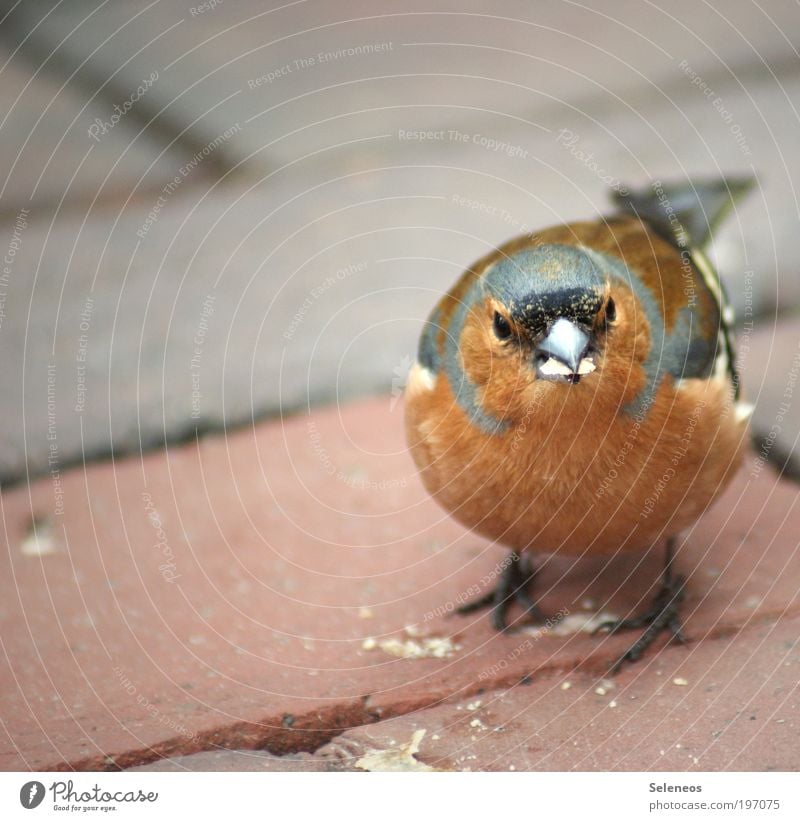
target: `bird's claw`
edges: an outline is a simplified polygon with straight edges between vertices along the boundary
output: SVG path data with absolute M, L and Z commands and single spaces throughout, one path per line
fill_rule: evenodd
M 679 576 L 672 579 L 666 579 L 656 597 L 652 608 L 639 616 L 629 619 L 609 620 L 600 624 L 592 633 L 605 632 L 611 635 L 623 630 L 646 628 L 642 634 L 626 652 L 621 655 L 611 667 L 610 672 L 616 673 L 626 661 L 633 662 L 637 661 L 662 631 L 669 631 L 670 639 L 682 644 L 686 643 L 679 616 L 679 606 L 683 599 L 685 579 Z
M 530 595 L 529 588 L 535 577 L 536 571 L 527 557 L 521 557 L 512 552 L 511 560 L 503 570 L 495 588 L 484 595 L 457 608 L 455 612 L 461 615 L 469 614 L 488 607 L 492 607 L 491 622 L 497 632 L 504 632 L 510 630 L 506 617 L 513 602 L 516 601 L 521 604 L 526 613 L 532 615 L 537 622 L 544 619 L 536 603 Z

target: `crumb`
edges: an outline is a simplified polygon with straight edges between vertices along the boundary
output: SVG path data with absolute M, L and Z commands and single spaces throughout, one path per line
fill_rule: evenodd
M 42 556 L 54 553 L 58 551 L 52 525 L 46 518 L 35 516 L 30 521 L 25 535 L 19 548 L 23 554 L 29 556 Z
M 571 688 L 571 683 L 568 681 L 564 681 L 561 685 L 561 690 L 567 690 Z
M 395 638 L 380 641 L 378 645 L 387 654 L 402 658 L 450 658 L 462 647 L 456 644 L 448 637 L 427 637 L 419 640 L 409 639 L 402 641 Z
M 579 633 L 592 633 L 603 623 L 607 621 L 615 621 L 617 617 L 612 613 L 601 612 L 583 613 L 568 614 L 557 623 L 549 628 L 542 626 L 529 626 L 521 629 L 522 633 L 538 638 L 545 636 L 555 636 L 564 637 Z
M 390 740 L 389 745 L 396 748 L 389 750 L 373 750 L 368 752 L 355 762 L 355 766 L 360 769 L 370 771 L 433 771 L 435 768 L 421 762 L 416 757 L 420 743 L 426 732 L 423 728 L 414 732 L 409 743 L 398 746 L 396 740 Z
M 687 686 L 688 684 L 688 680 L 684 678 L 679 677 L 675 677 L 677 678 L 674 678 L 672 683 L 677 686 Z

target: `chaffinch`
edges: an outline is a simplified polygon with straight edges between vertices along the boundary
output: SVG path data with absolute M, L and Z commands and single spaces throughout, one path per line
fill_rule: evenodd
M 604 623 L 600 629 L 646 628 L 618 663 L 637 659 L 662 630 L 683 641 L 678 613 L 685 580 L 673 571 L 674 536 L 695 521 L 726 486 L 739 464 L 746 439 L 750 407 L 741 401 L 733 357 L 732 318 L 719 278 L 702 250 L 718 222 L 751 181 L 725 179 L 708 183 L 667 186 L 657 183 L 648 191 L 616 193 L 616 212 L 608 218 L 557 226 L 507 242 L 466 270 L 428 318 L 406 389 L 406 430 L 411 451 L 428 492 L 463 525 L 513 550 L 497 589 L 462 608 L 461 613 L 492 605 L 495 628 L 506 629 L 508 608 L 516 598 L 534 618 L 542 618 L 529 589 L 535 574 L 527 552 L 579 555 L 645 550 L 666 538 L 666 567 L 654 606 L 640 617 Z

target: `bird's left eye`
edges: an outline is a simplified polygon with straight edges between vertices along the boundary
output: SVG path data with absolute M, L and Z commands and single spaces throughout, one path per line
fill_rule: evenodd
M 606 304 L 605 315 L 606 321 L 613 322 L 616 318 L 616 309 L 614 301 L 612 298 L 609 298 Z
M 494 317 L 493 325 L 495 334 L 497 338 L 503 340 L 509 338 L 511 335 L 511 328 L 509 323 L 506 318 L 496 311 Z

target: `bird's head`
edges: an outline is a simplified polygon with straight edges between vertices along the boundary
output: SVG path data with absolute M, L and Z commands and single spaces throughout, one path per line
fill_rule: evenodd
M 637 310 L 636 299 L 627 284 L 605 272 L 596 257 L 578 247 L 563 245 L 542 245 L 507 256 L 490 265 L 477 282 L 481 292 L 464 326 L 460 347 L 466 375 L 480 388 L 481 406 L 492 415 L 509 418 L 543 395 L 567 399 L 567 394 L 597 397 L 597 389 L 604 372 L 614 371 L 612 383 L 633 389 L 630 372 L 633 361 L 643 359 L 647 345 L 637 345 L 634 320 Z

